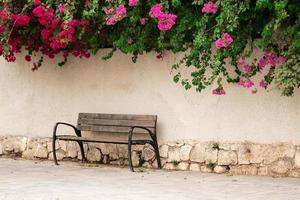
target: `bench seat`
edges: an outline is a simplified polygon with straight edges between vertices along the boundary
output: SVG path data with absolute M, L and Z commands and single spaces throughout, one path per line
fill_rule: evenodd
M 80 137 L 68 135 L 60 135 L 56 138 L 60 140 L 73 141 L 91 142 L 100 143 L 106 143 L 123 144 L 128 144 L 128 140 L 122 140 L 116 139 L 112 140 L 104 139 L 95 139 L 88 137 Z M 135 145 L 144 145 L 148 143 L 151 143 L 151 140 L 132 140 L 132 144 Z

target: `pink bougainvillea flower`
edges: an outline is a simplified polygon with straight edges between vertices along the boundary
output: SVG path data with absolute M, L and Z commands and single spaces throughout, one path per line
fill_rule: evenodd
M 26 55 L 25 58 L 26 61 L 29 62 L 31 61 L 31 56 L 30 55 Z
M 227 33 L 224 33 L 222 38 L 223 40 L 227 45 L 228 47 L 233 41 L 233 40 L 231 36 Z
M 241 80 L 237 83 L 239 87 L 240 86 L 246 88 L 250 88 L 254 86 L 254 85 L 253 81 L 249 80 L 243 81 L 245 80 Z
M 85 2 L 85 7 L 90 7 L 91 5 L 90 1 L 88 0 Z
M 64 13 L 64 5 L 63 4 L 59 4 L 58 7 L 59 13 Z
M 164 15 L 160 17 L 158 22 L 158 26 L 159 30 L 164 31 L 169 30 L 174 26 L 176 22 L 177 16 L 173 14 L 162 14 Z
M 259 84 L 260 87 L 265 88 L 266 88 L 268 84 L 266 84 L 268 83 L 263 80 L 261 80 Z
M 32 47 L 33 43 L 32 39 L 31 41 L 30 39 L 27 43 L 28 48 L 29 47 Z
M 123 4 L 119 5 L 116 9 L 116 16 L 120 18 L 122 18 L 126 15 L 127 11 L 125 6 Z
M 148 20 L 148 18 L 143 17 L 139 19 L 141 20 L 140 21 L 141 25 L 145 25 Z
M 222 88 L 223 89 L 218 88 L 213 90 L 212 89 L 212 94 L 215 95 L 225 95 L 226 93 L 224 89 Z
M 149 15 L 153 18 L 157 18 L 157 19 L 161 17 L 162 17 L 163 13 L 164 14 L 162 10 L 162 5 L 160 4 L 156 4 L 152 6 L 150 10 Z
M 43 41 L 48 41 L 50 36 L 52 35 L 52 32 L 50 30 L 46 29 L 42 29 L 41 33 L 41 37 Z
M 175 25 L 177 17 L 175 14 L 166 13 L 162 11 L 162 5 L 160 4 L 156 4 L 154 5 L 153 5 L 149 13 L 150 17 L 157 19 L 158 21 L 157 25 L 160 31 L 164 31 L 169 30 Z
M 252 70 L 252 65 L 248 64 L 245 64 L 241 67 L 243 67 L 243 69 L 246 73 L 250 73 Z
M 128 6 L 129 5 L 130 7 L 134 7 L 137 6 L 137 5 L 139 1 L 137 0 L 129 0 Z
M 249 88 L 253 87 L 254 85 L 253 81 L 249 80 L 248 80 L 244 82 L 244 87 Z
M 18 15 L 20 16 L 16 15 L 12 15 L 14 16 L 11 16 L 14 21 L 15 19 L 15 26 L 20 27 L 24 27 L 29 25 L 30 19 L 27 15 Z
M 117 17 L 114 15 L 112 16 L 108 18 L 107 17 L 106 24 L 106 25 L 111 26 L 116 24 L 117 22 Z
M 3 49 L 4 51 L 3 45 L 0 44 L 0 55 L 4 54 L 3 53 Z
M 221 39 L 217 39 L 214 44 L 216 45 L 214 46 L 218 49 L 225 48 L 226 46 L 223 40 L 220 38 Z
M 227 33 L 224 33 L 222 38 L 217 39 L 215 42 L 215 47 L 218 49 L 225 48 L 229 46 L 233 41 L 232 37 Z
M 104 7 L 106 8 L 103 8 L 104 13 L 108 15 L 113 13 L 114 12 L 114 8 L 110 8 Z
M 44 13 L 45 15 L 46 10 L 43 6 L 39 6 L 35 8 L 34 8 L 32 12 L 34 16 L 39 17 L 39 18 L 43 17 Z
M 273 53 L 264 52 L 264 55 L 262 56 L 258 62 L 258 65 L 260 69 L 264 69 L 265 67 L 269 65 L 270 66 L 282 65 L 283 64 L 286 62 L 286 58 L 282 56 L 278 56 L 277 54 Z
M 34 0 L 34 5 L 36 6 L 40 4 L 41 3 L 40 0 Z
M 209 3 L 205 3 L 203 8 L 202 9 L 202 13 L 209 13 L 216 14 L 218 10 L 218 5 L 213 3 L 212 1 L 207 2 Z
M 237 65 L 244 65 L 245 64 L 245 60 L 241 58 L 240 58 L 236 61 Z
M 268 64 L 268 62 L 265 58 L 261 58 L 258 63 L 258 65 L 260 69 L 264 69 Z
M 283 56 L 279 56 L 277 59 L 277 63 L 280 65 L 285 64 L 287 59 Z
M 247 73 L 248 73 L 252 71 L 252 65 L 246 63 L 244 59 L 240 58 L 236 61 L 238 67 L 243 71 Z
M 4 33 L 6 29 L 5 27 L 0 25 L 0 34 Z

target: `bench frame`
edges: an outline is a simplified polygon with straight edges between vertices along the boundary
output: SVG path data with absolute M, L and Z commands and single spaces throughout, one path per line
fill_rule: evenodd
M 128 155 L 129 167 L 132 172 L 134 172 L 134 168 L 132 162 L 132 145 L 142 145 L 149 144 L 153 147 L 155 154 L 158 167 L 160 170 L 162 168 L 161 163 L 158 144 L 157 142 L 156 131 L 156 120 L 155 122 L 155 126 L 154 133 L 148 128 L 141 126 L 133 126 L 129 127 L 128 136 L 128 142 L 108 141 L 102 140 L 104 141 L 90 139 L 86 140 L 82 139 L 83 140 L 78 140 L 81 136 L 82 138 L 81 130 L 75 127 L 74 125 L 63 122 L 57 122 L 54 127 L 53 132 L 53 141 L 52 139 L 53 156 L 54 162 L 57 166 L 58 164 L 56 153 L 56 140 L 60 140 L 75 141 L 78 143 L 82 157 L 82 162 L 88 161 L 87 160 L 84 153 L 84 148 L 83 143 L 85 142 L 102 143 L 123 144 L 127 144 L 128 146 Z M 76 135 L 74 139 L 68 138 L 69 139 L 60 138 L 60 135 L 57 135 L 57 130 L 59 125 L 69 126 L 69 127 L 73 128 L 74 131 Z M 133 140 L 134 130 L 136 129 L 141 129 L 146 131 L 149 135 L 151 139 L 145 140 Z

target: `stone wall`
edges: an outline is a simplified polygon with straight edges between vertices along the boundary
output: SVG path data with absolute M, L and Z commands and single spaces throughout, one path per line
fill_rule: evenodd
M 169 170 L 187 170 L 211 173 L 226 173 L 234 175 L 250 175 L 273 176 L 281 176 L 300 177 L 300 146 L 294 145 L 290 143 L 282 143 L 266 144 L 246 142 L 224 142 L 212 141 L 208 142 L 190 141 L 179 141 L 175 142 L 171 142 L 160 145 L 160 151 L 163 168 Z M 7 137 L 0 137 L 0 156 L 5 157 L 20 157 L 26 159 L 53 159 L 51 138 L 32 138 L 20 136 L 11 136 Z M 103 144 L 94 144 L 90 143 L 85 145 L 86 156 L 89 162 L 118 165 L 122 166 L 128 164 L 127 145 Z M 157 168 L 154 151 L 149 145 L 144 146 L 133 146 L 133 161 L 135 166 L 151 168 Z M 58 141 L 57 148 L 57 154 L 58 160 L 76 160 L 81 159 L 78 145 L 74 142 Z

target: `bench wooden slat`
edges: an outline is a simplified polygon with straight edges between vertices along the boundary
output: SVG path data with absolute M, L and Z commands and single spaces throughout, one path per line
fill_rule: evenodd
M 60 135 L 56 137 L 58 138 L 56 139 L 71 141 L 78 141 L 89 142 L 106 143 L 123 144 L 128 144 L 128 140 L 113 139 L 113 140 L 104 139 L 100 139 L 85 137 L 80 137 L 69 135 Z M 145 144 L 149 141 L 147 140 L 133 140 L 133 144 Z
M 115 133 L 128 133 L 130 129 L 130 127 L 112 126 L 105 126 L 87 125 L 78 125 L 77 127 L 79 130 L 86 131 L 100 132 Z M 134 133 L 149 133 L 145 130 L 141 129 L 136 129 L 135 128 Z M 151 133 L 155 133 L 154 130 L 154 128 L 148 128 L 153 132 Z
M 142 126 L 148 128 L 155 128 L 156 122 L 152 120 L 151 121 L 139 120 L 121 120 L 103 119 L 97 119 L 83 118 L 79 118 L 78 121 L 78 125 L 84 126 L 87 125 L 94 125 L 113 126 L 122 126 L 127 127 L 138 126 Z
M 79 118 L 97 119 L 105 119 L 122 120 L 134 120 L 139 121 L 137 120 L 147 121 L 151 121 L 151 120 L 155 121 L 157 120 L 157 116 L 155 115 L 135 115 L 129 114 L 131 115 L 125 114 L 111 114 L 93 113 L 79 113 Z

